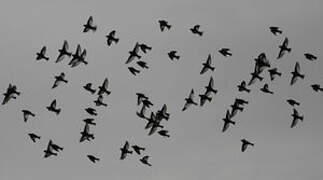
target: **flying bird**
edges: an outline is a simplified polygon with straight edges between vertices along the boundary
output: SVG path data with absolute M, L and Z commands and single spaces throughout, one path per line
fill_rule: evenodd
M 185 102 L 186 101 L 182 110 L 183 111 L 184 111 L 192 104 L 197 106 L 198 105 L 195 101 L 194 103 L 193 97 L 194 99 L 194 91 L 192 88 L 188 98 L 185 98 Z
M 97 116 L 97 113 L 95 109 L 90 107 L 88 108 L 86 108 L 85 111 L 89 114 L 93 116 Z
M 162 109 L 157 111 L 156 116 L 157 119 L 166 119 L 164 120 L 168 121 L 170 115 L 171 114 L 167 113 L 167 106 L 165 103 L 162 107 Z
M 314 55 L 309 53 L 305 53 L 304 55 L 306 59 L 311 60 L 309 61 L 313 61 L 317 60 L 317 56 Z
M 282 30 L 280 30 L 280 28 L 275 26 L 271 26 L 270 28 L 269 26 L 270 31 L 276 36 L 280 34 L 282 34 Z
M 166 27 L 169 31 L 171 27 L 171 25 L 169 25 L 167 21 L 163 20 L 159 20 L 159 22 L 158 20 L 161 32 L 163 32 L 165 29 Z
M 19 96 L 20 94 L 21 93 L 17 91 L 17 89 L 16 85 L 9 84 L 9 86 L 6 91 L 7 92 L 2 95 L 4 95 L 4 99 L 3 100 L 2 105 L 6 104 L 11 98 L 14 99 L 16 99 L 16 96 L 15 95 Z
M 57 153 L 53 152 L 52 141 L 53 140 L 49 140 L 49 142 L 47 146 L 47 149 L 44 150 L 45 156 L 44 154 L 44 158 L 47 158 L 53 155 L 56 156 L 57 156 Z
M 50 58 L 45 55 L 46 53 L 46 48 L 47 50 L 46 46 L 43 46 L 40 52 L 35 54 L 37 55 L 36 60 L 46 59 L 44 60 L 48 61 L 49 59 Z
M 168 135 L 169 131 L 167 130 L 160 130 L 159 129 L 158 134 L 164 137 L 170 137 L 169 133 Z
M 141 72 L 133 67 L 128 67 L 128 69 L 135 77 L 136 75 L 137 74 Z
M 286 37 L 283 42 L 282 45 L 279 46 L 280 50 L 277 58 L 278 59 L 282 58 L 286 51 L 290 53 L 291 52 L 291 48 L 288 48 L 289 41 L 287 37 Z
M 300 115 L 299 114 L 297 110 L 295 109 L 293 109 L 293 114 L 292 115 L 293 119 L 292 123 L 290 127 L 292 128 L 295 127 L 299 120 L 303 121 L 304 117 Z
M 262 79 L 264 78 L 260 76 L 260 72 L 261 73 L 255 66 L 255 68 L 254 72 L 251 73 L 252 76 L 248 84 L 248 86 L 249 86 L 255 83 L 257 79 L 260 81 L 264 80 Z
M 92 155 L 87 155 L 88 159 L 92 162 L 95 163 L 100 160 L 100 159 Z
M 238 87 L 238 91 L 241 92 L 246 91 L 248 94 L 250 91 L 251 90 L 246 87 L 246 82 L 244 81 L 243 81 L 236 87 Z
M 87 23 L 83 25 L 84 27 L 83 32 L 85 33 L 89 31 L 90 29 L 93 33 L 94 32 L 97 30 L 97 26 L 95 25 L 93 25 L 93 18 L 91 15 L 87 21 Z
M 235 116 L 238 111 L 242 112 L 244 108 L 239 106 L 239 104 L 235 102 L 232 106 L 231 104 L 231 107 L 232 109 L 230 114 L 231 118 Z
M 206 90 L 206 93 L 204 94 L 213 93 L 215 95 L 217 92 L 218 91 L 213 88 L 214 86 L 214 81 L 212 76 L 211 76 L 209 81 L 208 86 L 205 86 Z
M 254 146 L 254 143 L 252 143 L 245 139 L 242 139 L 241 142 L 242 142 L 241 151 L 244 152 L 247 148 L 249 146 Z
M 271 92 L 269 89 L 269 87 L 267 83 L 265 84 L 264 85 L 260 90 L 265 93 L 274 94 L 272 90 Z
M 104 96 L 100 95 L 98 97 L 94 102 L 96 106 L 103 106 L 107 107 L 107 104 L 103 102 L 103 97 Z
M 88 91 L 92 94 L 95 94 L 96 90 L 91 87 L 92 85 L 92 83 L 88 83 L 82 87 L 87 91 Z
M 63 71 L 59 76 L 55 76 L 55 81 L 52 87 L 52 89 L 56 88 L 61 82 L 68 83 L 68 82 L 65 78 L 65 74 Z
M 260 53 L 262 54 L 259 54 L 257 58 L 254 59 L 256 63 L 255 64 L 255 69 L 257 70 L 254 70 L 260 73 L 258 74 L 262 73 L 265 68 L 270 68 L 271 66 L 269 60 L 267 58 L 265 53 Z
M 203 67 L 200 73 L 201 74 L 203 74 L 209 70 L 214 71 L 215 67 L 213 66 L 211 66 L 212 60 L 211 59 L 211 55 L 209 54 L 207 59 L 205 63 L 201 64 L 203 65 Z
M 296 82 L 299 78 L 304 79 L 305 75 L 300 73 L 300 66 L 298 62 L 296 62 L 294 69 L 294 71 L 290 73 L 293 75 L 290 83 L 291 86 L 296 83 Z
M 111 45 L 113 41 L 116 45 L 118 43 L 119 39 L 120 38 L 116 38 L 115 35 L 116 31 L 114 30 L 112 30 L 107 36 L 106 34 L 107 41 L 107 45 L 110 46 L 111 46 Z
M 145 156 L 141 158 L 140 161 L 144 164 L 150 166 L 152 166 L 148 161 L 149 156 Z
M 147 99 L 149 98 L 142 93 L 136 93 L 137 97 L 137 105 L 139 106 L 142 102 L 142 100 Z
M 79 142 L 82 142 L 86 140 L 89 141 L 92 139 L 93 141 L 94 137 L 95 139 L 94 134 L 91 134 L 90 131 L 89 123 L 86 123 L 82 132 L 81 133 L 81 137 Z
M 221 48 L 221 49 L 217 51 L 220 53 L 225 57 L 233 56 L 232 55 L 232 53 L 231 53 L 229 48 Z
M 75 64 L 81 57 L 82 50 L 80 44 L 78 44 L 74 54 L 72 54 L 72 58 L 68 64 L 69 65 Z
M 212 99 L 213 98 L 208 96 L 212 93 L 209 92 L 204 94 L 199 94 L 200 100 L 200 106 L 203 106 L 207 100 L 208 101 L 211 102 Z
M 193 34 L 198 34 L 196 35 L 202 36 L 203 34 L 203 32 L 199 30 L 200 26 L 201 25 L 196 25 L 192 28 L 190 28 L 190 29 Z
M 277 75 L 278 76 L 280 77 L 282 74 L 280 71 L 279 73 L 277 68 L 271 68 L 273 69 L 268 69 L 268 73 L 269 71 L 271 81 L 273 81 Z
M 23 114 L 24 122 L 28 122 L 27 121 L 29 117 L 30 116 L 35 117 L 35 114 L 28 110 L 22 110 Z
M 159 119 L 155 118 L 155 121 L 152 122 L 152 127 L 151 125 L 150 130 L 148 134 L 149 136 L 155 133 L 158 128 L 165 128 L 161 125 L 160 124 L 161 119 Z
M 145 150 L 145 148 L 143 147 L 141 147 L 137 145 L 133 145 L 132 147 L 135 152 L 139 155 L 142 153 L 140 152 Z
M 152 47 L 147 45 L 148 44 L 141 43 L 143 44 L 139 44 L 139 48 L 142 49 L 140 50 L 146 54 L 147 52 L 152 50 Z
M 300 103 L 293 99 L 288 99 L 285 101 L 289 102 L 287 103 L 294 107 L 295 105 L 299 106 L 300 104 Z
M 132 151 L 129 150 L 129 144 L 127 140 L 122 148 L 120 148 L 121 152 L 121 155 L 120 160 L 124 160 L 126 158 L 127 154 L 132 154 Z
M 86 49 L 84 49 L 81 54 L 79 58 L 77 58 L 73 63 L 72 61 L 71 66 L 72 68 L 77 66 L 82 63 L 86 65 L 89 63 L 85 60 L 85 58 L 87 53 Z
M 50 106 L 45 107 L 49 110 L 48 111 L 54 112 L 57 116 L 60 112 L 62 110 L 60 108 L 56 108 L 56 103 L 57 105 L 56 100 L 55 98 L 51 103 Z
M 175 54 L 177 54 L 177 51 L 173 50 L 169 52 L 168 53 L 168 57 L 172 60 L 176 59 L 179 60 L 180 56 Z
M 140 46 L 138 42 L 136 42 L 135 46 L 132 51 L 129 51 L 129 55 L 130 54 L 125 64 L 127 64 L 131 62 L 136 58 L 141 59 L 141 56 L 138 54 L 139 50 L 139 46 Z
M 98 94 L 99 96 L 104 94 L 109 95 L 111 94 L 111 91 L 108 90 L 109 81 L 108 78 L 105 78 L 103 84 L 97 88 L 99 89 Z
M 32 141 L 35 143 L 37 139 L 40 139 L 41 137 L 33 133 L 30 133 L 28 134 Z
M 150 67 L 148 67 L 146 62 L 144 61 L 138 61 L 136 62 L 141 68 L 146 69 L 144 68 L 148 69 Z
M 313 84 L 312 86 L 311 84 L 312 89 L 317 92 L 320 91 L 321 91 L 322 93 L 323 89 L 319 84 Z
M 227 110 L 225 118 L 221 119 L 224 121 L 223 129 L 222 127 L 222 132 L 225 132 L 228 128 L 230 125 L 231 124 L 235 125 L 235 122 L 231 120 L 232 116 L 229 111 L 230 110 Z
M 57 63 L 63 60 L 65 56 L 71 57 L 72 53 L 73 52 L 68 52 L 69 48 L 68 42 L 65 40 L 64 39 L 63 46 L 62 48 L 58 50 L 59 52 L 59 54 L 56 60 L 56 64 Z

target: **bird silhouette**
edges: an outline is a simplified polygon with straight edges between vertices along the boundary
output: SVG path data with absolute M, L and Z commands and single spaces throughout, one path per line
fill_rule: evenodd
M 99 89 L 98 94 L 99 96 L 104 94 L 109 95 L 111 94 L 111 91 L 108 90 L 109 82 L 108 78 L 105 78 L 103 84 L 97 88 Z
M 101 160 L 93 155 L 87 155 L 88 158 L 91 162 L 96 163 L 98 161 L 99 161 Z
M 203 34 L 203 32 L 199 30 L 200 26 L 201 25 L 196 25 L 192 28 L 190 28 L 190 29 L 193 34 L 198 34 L 196 35 L 202 36 Z
M 90 107 L 88 108 L 86 108 L 85 111 L 89 114 L 93 116 L 97 116 L 97 113 L 95 109 Z
M 170 132 L 167 130 L 160 130 L 159 129 L 158 134 L 164 137 L 168 137 L 169 139 L 170 135 L 168 133 Z
M 139 73 L 141 72 L 133 67 L 128 67 L 128 70 L 135 76 Z
M 192 88 L 188 98 L 185 98 L 185 102 L 186 101 L 182 110 L 183 111 L 185 111 L 191 104 L 192 106 L 192 104 L 197 106 L 198 104 L 193 100 L 194 98 L 194 91 Z
M 97 124 L 95 123 L 93 118 L 87 118 L 83 120 L 86 124 L 95 125 Z
M 299 114 L 298 112 L 294 107 L 293 111 L 293 115 L 292 113 L 293 120 L 291 126 L 290 125 L 291 128 L 295 127 L 299 120 L 303 121 L 304 117 L 300 115 Z
M 49 142 L 47 146 L 47 149 L 44 150 L 45 156 L 44 154 L 44 158 L 47 158 L 53 155 L 53 156 L 57 156 L 57 153 L 53 152 L 52 141 L 53 140 L 49 140 Z
M 159 21 L 159 26 L 162 33 L 167 27 L 168 31 L 169 29 L 170 31 L 171 25 L 169 25 L 167 21 L 163 20 L 159 20 L 158 23 Z
M 118 43 L 119 39 L 120 38 L 116 38 L 115 35 L 116 31 L 114 30 L 112 30 L 107 36 L 106 34 L 107 41 L 107 45 L 110 46 L 111 46 L 111 45 L 113 41 L 116 45 Z
M 56 100 L 55 98 L 51 103 L 50 106 L 45 107 L 49 110 L 48 111 L 54 112 L 57 116 L 61 111 L 61 109 L 60 108 L 56 108 L 56 103 L 57 105 Z
M 142 150 L 143 151 L 146 149 L 143 147 L 141 147 L 137 145 L 132 145 L 134 146 L 131 146 L 135 152 L 139 155 L 140 155 Z
M 235 102 L 232 106 L 231 104 L 231 109 L 232 107 L 231 112 L 230 114 L 231 118 L 235 116 L 238 111 L 242 112 L 244 108 L 239 106 L 239 104 Z
M 217 51 L 220 53 L 225 57 L 233 56 L 232 55 L 232 53 L 231 53 L 229 48 L 221 48 L 221 49 Z
M 273 81 L 274 80 L 276 76 L 281 76 L 282 74 L 280 71 L 279 73 L 277 68 L 271 68 L 273 69 L 268 69 L 268 73 L 269 71 L 271 81 Z
M 314 55 L 309 53 L 305 53 L 304 55 L 306 59 L 311 60 L 309 61 L 313 61 L 317 60 L 317 56 Z
M 180 57 L 181 56 L 177 55 L 177 51 L 173 50 L 169 52 L 168 53 L 168 57 L 172 60 L 177 59 L 178 61 Z
M 215 67 L 211 66 L 212 60 L 211 59 L 211 55 L 209 54 L 207 59 L 205 63 L 201 64 L 203 65 L 203 67 L 200 73 L 201 75 L 208 71 L 209 70 L 214 71 Z
M 156 121 L 156 117 L 154 112 L 151 112 L 151 113 L 150 117 L 146 117 L 147 122 L 148 121 L 145 127 L 145 129 L 148 129 L 152 127 L 154 123 L 155 125 Z
M 43 46 L 40 52 L 35 54 L 38 56 L 36 56 L 36 60 L 46 59 L 44 60 L 48 61 L 49 59 L 50 58 L 45 55 L 46 53 L 46 48 L 47 50 L 46 46 Z
M 162 110 L 158 110 L 156 114 L 156 118 L 159 119 L 166 119 L 164 120 L 168 121 L 170 115 L 171 114 L 167 113 L 167 106 L 168 105 L 164 104 L 161 109 Z
M 126 158 L 127 154 L 132 154 L 132 151 L 129 150 L 129 144 L 127 140 L 122 148 L 120 148 L 121 154 L 120 160 L 124 160 Z
M 23 114 L 24 122 L 28 122 L 27 121 L 29 117 L 30 116 L 35 117 L 35 114 L 28 110 L 22 110 Z
M 289 41 L 287 37 L 286 37 L 283 42 L 282 45 L 279 46 L 280 50 L 277 58 L 278 59 L 282 58 L 285 53 L 285 52 L 289 52 L 289 53 L 291 52 L 291 48 L 288 48 Z
M 205 94 L 211 93 L 216 94 L 217 92 L 218 91 L 213 88 L 214 86 L 214 81 L 212 76 L 211 76 L 209 81 L 208 86 L 205 86 L 206 90 L 206 93 Z
M 149 166 L 153 166 L 148 162 L 149 156 L 145 156 L 141 158 L 140 161 L 144 164 Z
M 61 62 L 66 56 L 71 57 L 72 53 L 73 52 L 68 52 L 69 48 L 68 42 L 65 40 L 64 39 L 63 46 L 62 48 L 58 50 L 59 52 L 59 54 L 56 60 L 56 63 Z
M 238 91 L 240 92 L 247 91 L 245 92 L 250 93 L 250 88 L 249 90 L 246 86 L 246 82 L 244 81 L 243 81 L 236 87 L 238 87 Z
M 3 100 L 2 105 L 6 104 L 11 99 L 16 99 L 16 96 L 15 95 L 19 96 L 20 94 L 21 93 L 17 91 L 17 89 L 16 85 L 9 84 L 9 85 L 6 91 L 3 95 L 4 95 L 4 99 Z
M 143 44 L 139 44 L 139 48 L 142 49 L 140 50 L 146 54 L 147 52 L 152 50 L 152 47 L 147 45 L 148 44 L 141 43 Z
M 103 102 L 103 97 L 104 96 L 100 95 L 98 97 L 94 102 L 96 106 L 103 106 L 107 107 L 107 104 Z
M 148 134 L 149 136 L 155 133 L 158 128 L 164 128 L 161 124 L 160 126 L 161 119 L 155 118 L 155 121 L 152 122 L 152 127 L 151 125 L 150 130 Z
M 311 86 L 314 91 L 318 92 L 319 91 L 323 92 L 323 88 L 318 84 L 312 84 Z
M 139 106 L 142 102 L 143 99 L 148 99 L 148 97 L 142 93 L 136 93 L 137 97 L 137 105 Z
M 87 91 L 89 91 L 91 94 L 95 94 L 96 90 L 92 88 L 92 83 L 88 83 L 82 87 Z
M 59 76 L 55 76 L 55 81 L 52 87 L 52 89 L 56 88 L 61 82 L 68 83 L 68 82 L 65 78 L 65 74 L 63 71 Z
M 94 17 L 90 16 L 87 21 L 87 23 L 83 25 L 84 27 L 83 32 L 85 33 L 89 31 L 90 29 L 93 33 L 94 32 L 97 30 L 97 26 L 95 25 L 93 25 L 93 18 Z
M 95 139 L 94 134 L 91 134 L 90 131 L 89 123 L 86 123 L 82 132 L 81 133 L 81 137 L 79 142 L 82 142 L 86 140 L 89 141 L 92 139 L 93 141 L 94 137 Z
M 137 41 L 132 51 L 129 51 L 129 55 L 130 54 L 126 62 L 126 64 L 128 64 L 134 60 L 136 58 L 141 59 L 141 56 L 138 54 L 139 50 L 139 46 L 140 46 L 138 42 Z
M 274 94 L 273 91 L 270 91 L 267 83 L 265 84 L 264 85 L 260 90 L 265 93 Z
M 282 34 L 282 30 L 280 30 L 280 28 L 275 26 L 271 26 L 270 28 L 269 26 L 270 31 L 276 36 L 280 34 Z
M 28 134 L 32 141 L 35 143 L 37 139 L 40 139 L 41 137 L 33 133 L 30 133 Z
M 260 73 L 258 74 L 262 73 L 265 68 L 269 68 L 271 67 L 270 63 L 265 54 L 266 53 L 263 53 L 259 54 L 257 58 L 254 59 L 256 63 L 255 62 L 255 66 L 256 70 L 254 70 Z
M 235 122 L 231 120 L 232 115 L 230 114 L 229 110 L 227 110 L 225 118 L 221 119 L 224 121 L 223 129 L 222 127 L 222 132 L 225 132 L 228 128 L 230 125 L 231 124 L 235 125 Z
M 290 84 L 291 86 L 296 83 L 296 82 L 299 78 L 304 79 L 305 75 L 300 73 L 300 66 L 298 62 L 296 62 L 294 69 L 294 70 L 292 73 L 291 71 L 292 77 Z
M 82 50 L 80 44 L 78 44 L 74 54 L 72 54 L 72 58 L 68 64 L 69 65 L 76 64 L 74 63 L 78 62 L 81 57 Z
M 299 106 L 300 104 L 300 103 L 293 99 L 287 99 L 286 101 L 292 106 L 294 107 L 295 105 Z
M 144 61 L 138 61 L 136 62 L 141 68 L 146 69 L 144 68 L 148 69 L 150 67 L 148 67 L 146 62 Z
M 81 54 L 79 58 L 77 58 L 73 63 L 72 61 L 71 66 L 72 68 L 77 66 L 82 63 L 86 65 L 89 63 L 85 60 L 85 58 L 87 53 L 86 49 L 84 49 Z
M 264 80 L 262 79 L 264 78 L 260 76 L 260 70 L 259 72 L 255 66 L 255 71 L 251 73 L 252 76 L 248 84 L 248 86 L 249 86 L 255 83 L 257 79 L 260 81 Z
M 254 143 L 252 143 L 245 139 L 241 139 L 242 144 L 241 149 L 242 153 L 243 152 L 246 150 L 248 146 L 254 146 Z
M 199 94 L 200 100 L 200 106 L 203 106 L 207 100 L 208 101 L 211 102 L 212 99 L 213 98 L 208 96 L 212 93 L 209 92 L 204 94 Z

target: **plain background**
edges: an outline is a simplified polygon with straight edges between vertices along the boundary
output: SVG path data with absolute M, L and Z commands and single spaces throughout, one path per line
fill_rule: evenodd
M 9 83 L 15 84 L 22 93 L 18 98 L 1 107 L 0 144 L 0 180 L 21 179 L 25 180 L 56 179 L 132 179 L 136 180 L 145 179 L 157 180 L 161 179 L 178 180 L 214 179 L 231 180 L 236 179 L 289 180 L 322 179 L 323 149 L 322 93 L 315 93 L 309 86 L 314 83 L 323 84 L 323 63 L 320 56 L 323 43 L 322 0 L 243 0 L 239 1 L 227 0 L 207 0 L 195 1 L 191 0 L 83 1 L 12 1 L 2 0 L 0 11 L 0 89 L 4 93 Z M 145 123 L 134 114 L 140 108 L 136 106 L 136 92 L 145 93 L 155 105 L 151 110 L 155 111 L 167 103 L 171 119 L 163 124 L 170 132 L 171 138 L 166 139 L 155 134 L 150 137 L 144 129 Z M 90 129 L 96 136 L 95 141 L 79 143 L 80 133 L 84 125 L 82 119 L 89 117 L 83 109 L 87 107 L 94 107 L 94 101 L 96 97 L 83 90 L 82 86 L 89 82 L 93 83 L 94 87 L 100 86 L 105 77 L 109 78 L 111 95 L 105 98 L 108 108 L 98 107 L 97 126 Z M 273 67 L 277 67 L 283 73 L 282 77 L 270 83 L 268 72 L 264 72 L 264 81 L 251 86 L 251 94 L 239 93 L 236 87 L 242 80 L 248 81 L 254 65 L 254 60 L 261 52 L 265 52 Z M 143 70 L 136 78 L 130 74 L 125 63 L 129 52 L 137 41 L 152 46 L 153 50 L 142 57 L 151 69 Z M 67 66 L 68 58 L 58 64 L 54 63 L 64 40 L 69 42 L 70 50 L 74 52 L 78 43 L 87 50 L 88 66 L 81 65 L 73 69 Z M 212 75 L 219 94 L 213 96 L 212 103 L 206 103 L 204 107 L 192 107 L 181 113 L 184 101 L 193 87 L 197 100 L 198 94 L 204 93 L 204 88 Z M 225 113 L 236 97 L 244 98 L 250 102 L 243 112 L 234 117 L 236 125 L 229 128 L 227 132 L 221 133 Z M 136 144 L 146 147 L 145 155 L 150 155 L 151 167 L 145 166 L 138 161 L 142 156 L 134 155 L 128 156 L 125 161 L 120 161 L 120 148 L 127 139 L 131 145 Z M 304 117 L 304 122 L 300 122 L 295 128 L 290 129 L 292 108 L 285 101 L 289 98 L 293 98 L 302 103 L 297 109 Z M 44 159 L 43 155 L 49 139 L 65 148 L 57 157 Z M 296 61 L 300 62 L 301 71 L 305 73 L 305 79 L 298 81 L 293 87 L 289 86 L 292 71 Z M 286 36 L 289 40 L 293 52 L 276 61 L 278 47 Z M 202 64 L 211 53 L 216 70 L 199 76 Z M 83 25 L 91 15 L 98 26 L 97 32 L 82 33 Z M 51 89 L 54 79 L 61 72 L 65 72 L 69 84 L 63 84 L 55 89 Z M 120 43 L 107 47 L 105 35 L 112 30 L 116 30 L 116 37 L 120 38 Z M 45 107 L 55 98 L 62 110 L 59 116 L 47 111 Z M 47 54 L 50 58 L 49 62 L 35 60 L 36 54 L 46 44 Z M 166 19 L 172 26 L 171 30 L 161 33 L 157 24 L 159 19 Z M 28 109 L 36 113 L 36 118 L 31 118 L 27 124 L 23 122 L 21 109 Z M 242 153 L 240 149 L 242 137 L 254 142 L 255 146 Z M 225 58 L 217 52 L 222 47 L 230 47 L 234 56 Z M 170 61 L 166 53 L 171 50 L 177 50 L 181 57 L 179 61 Z M 189 29 L 199 23 L 204 33 L 202 37 L 192 34 Z M 280 26 L 284 35 L 275 36 L 269 32 L 269 26 Z M 269 83 L 269 88 L 274 91 L 274 95 L 264 94 L 259 90 L 265 82 Z M 27 135 L 30 131 L 40 135 L 42 140 L 34 144 Z M 306 51 L 318 56 L 317 62 L 311 62 L 304 58 Z M 102 159 L 94 165 L 87 159 L 86 154 L 92 154 Z

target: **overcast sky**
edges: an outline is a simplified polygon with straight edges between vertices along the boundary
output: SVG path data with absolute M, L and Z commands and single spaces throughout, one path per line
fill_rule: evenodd
M 323 130 L 322 112 L 323 94 L 312 91 L 310 84 L 317 83 L 323 85 L 322 63 L 323 31 L 322 0 L 236 0 L 144 0 L 128 1 L 124 0 L 86 1 L 67 0 L 45 1 L 41 0 L 23 1 L 2 0 L 0 8 L 0 88 L 3 94 L 10 83 L 15 84 L 22 95 L 1 107 L 0 146 L 0 180 L 80 179 L 91 179 L 176 180 L 216 179 L 229 180 L 239 179 L 288 180 L 321 179 L 323 175 Z M 135 112 L 141 108 L 136 106 L 136 92 L 145 93 L 154 104 L 151 110 L 155 111 L 167 104 L 170 115 L 169 121 L 162 124 L 170 131 L 171 138 L 167 139 L 157 135 L 147 136 L 148 132 L 144 130 L 145 122 L 137 117 Z M 96 99 L 81 87 L 90 81 L 97 88 L 107 76 L 110 82 L 109 87 L 112 93 L 103 100 L 108 103 L 108 108 L 98 107 L 97 126 L 90 128 L 96 137 L 94 141 L 79 143 L 80 134 L 84 125 L 82 119 L 89 117 L 83 109 L 89 107 L 95 107 L 92 101 Z M 265 80 L 252 85 L 250 94 L 238 92 L 236 86 L 243 80 L 248 81 L 254 65 L 254 58 L 264 51 L 273 66 L 283 73 L 282 77 L 270 82 L 268 72 L 264 73 Z M 142 57 L 148 64 L 150 70 L 144 70 L 136 77 L 130 74 L 125 63 L 130 51 L 137 41 L 152 46 L 153 50 Z M 197 96 L 202 93 L 212 75 L 219 94 L 213 96 L 212 103 L 206 103 L 204 107 L 191 107 L 186 112 L 181 112 L 185 99 L 193 87 Z M 68 58 L 58 64 L 54 64 L 64 40 L 69 42 L 70 50 L 75 51 L 77 44 L 87 49 L 88 66 L 81 65 L 73 69 L 68 66 Z M 229 128 L 224 134 L 221 131 L 225 114 L 236 97 L 243 98 L 249 101 L 244 111 L 235 116 L 236 125 Z M 145 155 L 149 155 L 152 167 L 145 166 L 138 161 L 142 156 L 130 155 L 124 161 L 119 160 L 121 147 L 127 139 L 131 145 L 136 144 L 146 147 Z M 302 103 L 297 109 L 304 116 L 304 120 L 291 130 L 292 107 L 285 102 L 289 98 L 294 98 Z M 57 157 L 43 158 L 49 138 L 65 148 Z M 299 81 L 293 86 L 288 86 L 296 60 L 300 63 L 301 71 L 305 73 L 305 79 Z M 285 37 L 289 38 L 292 52 L 277 60 L 280 45 Z M 209 53 L 217 70 L 200 75 L 199 73 Z M 93 16 L 94 22 L 98 27 L 96 32 L 82 33 L 83 27 L 89 16 Z M 60 86 L 53 90 L 54 76 L 64 71 L 69 83 Z M 107 47 L 105 35 L 112 30 L 116 30 L 116 37 L 120 38 L 120 43 Z M 57 99 L 57 106 L 62 108 L 62 112 L 57 116 L 45 109 L 53 99 Z M 35 60 L 36 54 L 43 46 L 47 46 L 47 54 L 50 58 L 49 62 Z M 171 31 L 161 33 L 158 26 L 159 19 L 166 19 L 172 26 Z M 21 109 L 29 109 L 37 115 L 25 124 L 23 121 Z M 242 137 L 252 141 L 256 145 L 242 153 L 240 149 Z M 217 52 L 222 46 L 232 49 L 233 57 L 225 58 Z M 179 61 L 170 61 L 166 53 L 171 50 L 177 50 L 181 57 Z M 202 37 L 192 34 L 189 29 L 198 23 L 204 33 Z M 269 32 L 269 26 L 279 26 L 283 31 L 283 35 L 275 36 Z M 269 88 L 274 91 L 274 95 L 265 94 L 259 90 L 265 83 L 269 83 Z M 318 55 L 318 60 L 312 63 L 303 57 L 306 52 Z M 34 144 L 27 135 L 31 132 L 41 135 L 41 140 Z M 94 165 L 87 159 L 86 154 L 92 154 L 102 159 Z

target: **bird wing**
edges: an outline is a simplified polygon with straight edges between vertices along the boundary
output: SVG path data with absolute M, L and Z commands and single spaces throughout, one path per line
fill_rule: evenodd
M 90 16 L 87 22 L 88 25 L 92 26 L 93 22 L 93 18 L 94 17 Z
M 281 47 L 277 58 L 277 59 L 281 59 L 279 58 L 283 57 L 284 53 L 285 55 L 285 50 L 282 48 Z
M 214 81 L 212 76 L 211 75 L 208 86 L 212 88 L 213 88 L 214 84 Z
M 287 47 L 289 43 L 289 39 L 286 37 L 283 42 L 283 46 L 286 47 Z
M 135 57 L 136 56 L 134 56 L 131 54 L 130 54 L 126 62 L 126 64 L 127 64 L 133 61 Z
M 68 51 L 69 47 L 67 40 L 64 40 L 63 47 L 62 49 L 66 51 Z
M 161 110 L 163 114 L 166 114 L 167 112 L 167 108 L 166 104 L 164 104 Z
M 56 88 L 61 82 L 61 81 L 56 79 L 52 87 L 52 88 Z
M 115 36 L 116 31 L 114 30 L 110 32 L 109 35 L 113 37 L 114 36 Z
M 291 85 L 295 84 L 298 79 L 298 77 L 294 75 L 293 74 L 290 84 Z
M 211 55 L 209 54 L 207 59 L 206 64 L 211 65 Z
M 194 95 L 194 90 L 192 89 L 189 95 L 189 99 L 192 99 L 193 101 Z
M 80 44 L 77 45 L 76 54 L 78 56 L 80 56 L 81 52 L 81 48 Z
M 200 73 L 201 74 L 203 74 L 209 69 L 205 66 L 204 65 Z
M 57 99 L 53 100 L 50 106 L 54 108 L 56 108 L 56 100 Z
M 86 56 L 87 52 L 85 48 L 82 52 L 81 56 L 81 60 L 82 58 L 84 60 Z
M 40 53 L 43 55 L 45 55 L 46 51 L 46 46 L 43 46 Z
M 105 78 L 104 83 L 103 81 L 102 87 L 104 87 L 107 91 L 109 83 L 108 78 Z
M 300 67 L 299 62 L 296 62 L 294 70 L 296 73 L 300 73 Z
M 63 60 L 65 56 L 65 54 L 61 53 L 60 53 L 56 60 L 56 64 L 57 63 Z
M 229 125 L 230 124 L 226 121 L 225 120 L 222 130 L 222 132 L 224 132 L 228 129 Z
M 153 124 L 153 125 L 150 130 L 148 135 L 151 135 L 155 133 L 158 127 L 156 124 Z
M 247 146 L 246 142 L 245 144 L 244 142 L 241 147 L 241 151 L 244 152 L 246 150 Z

